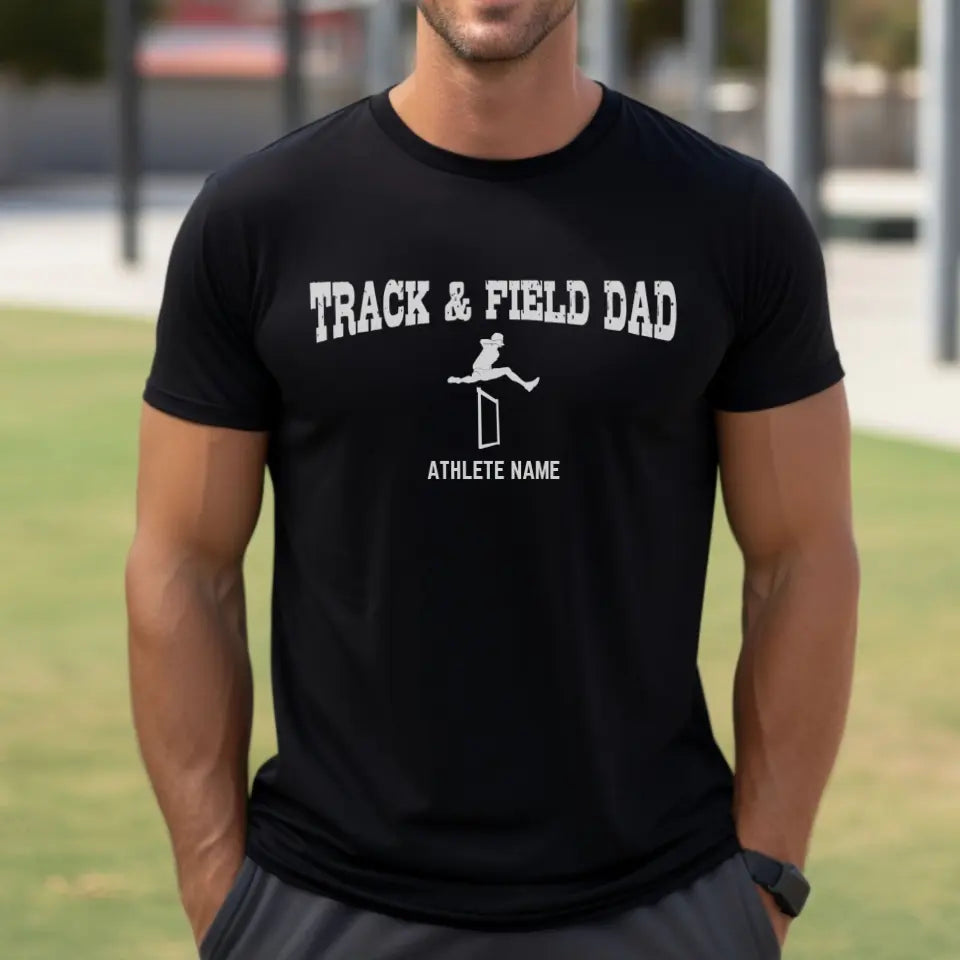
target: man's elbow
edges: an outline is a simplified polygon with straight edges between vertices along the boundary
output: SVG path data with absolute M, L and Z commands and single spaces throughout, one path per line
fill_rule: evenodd
M 124 571 L 124 586 L 128 624 L 128 636 L 130 645 L 144 643 L 151 638 L 166 635 L 161 623 L 171 614 L 171 590 L 178 578 L 178 562 L 173 554 L 148 538 L 137 535 L 128 551 Z
M 824 561 L 827 566 L 826 575 L 830 580 L 829 594 L 834 597 L 840 617 L 844 620 L 846 629 L 842 631 L 843 638 L 850 649 L 854 647 L 856 640 L 861 574 L 859 552 L 853 532 L 848 532 L 836 539 Z
M 855 607 L 859 596 L 860 582 L 860 558 L 855 536 L 849 524 L 837 524 L 809 530 L 797 535 L 783 538 L 778 543 L 768 543 L 764 551 L 744 551 L 745 576 L 748 593 L 759 600 L 764 601 L 790 585 L 801 582 L 814 582 L 820 593 L 826 592 L 845 601 L 847 605 Z
M 856 635 L 861 573 L 859 552 L 854 533 L 849 527 L 842 527 L 811 538 L 803 544 L 798 552 L 798 583 L 808 582 L 816 593 L 809 598 L 821 612 L 838 626 L 837 634 L 853 645 Z
M 226 556 L 221 553 L 195 545 L 176 543 L 138 533 L 127 555 L 124 581 L 129 629 L 131 641 L 176 635 L 170 623 L 180 621 L 192 611 L 216 618 L 231 608 L 243 592 L 242 557 Z
M 861 577 L 861 570 L 859 552 L 855 537 L 851 531 L 843 538 L 840 548 L 840 564 L 843 569 L 849 588 L 855 597 L 859 596 Z
M 845 526 L 827 532 L 818 538 L 812 538 L 807 550 L 810 560 L 820 566 L 839 591 L 849 595 L 854 602 L 859 594 L 861 574 L 859 552 L 854 533 L 849 527 Z

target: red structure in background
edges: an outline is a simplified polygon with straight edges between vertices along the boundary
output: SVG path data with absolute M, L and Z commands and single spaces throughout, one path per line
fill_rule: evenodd
M 241 26 L 253 24 L 276 24 L 280 18 L 280 0 L 168 0 L 169 12 L 163 17 L 166 22 L 179 25 L 198 25 Z M 342 10 L 329 10 L 311 9 L 310 0 L 302 0 L 304 16 L 309 26 L 331 25 L 355 18 L 355 12 L 349 9 L 361 4 L 344 2 Z
M 281 0 L 168 0 L 160 22 L 149 29 L 142 42 L 137 58 L 140 71 L 146 76 L 271 77 L 280 75 L 285 69 L 284 52 L 279 28 L 282 20 Z M 348 70 L 359 62 L 363 46 L 362 4 L 345 0 L 338 9 L 319 9 L 309 0 L 302 0 L 308 48 L 306 64 L 308 72 L 331 75 Z
M 211 24 L 218 25 L 234 25 L 242 23 L 246 18 L 242 8 L 246 5 L 238 0 L 173 0 L 169 4 L 169 11 L 164 18 L 169 23 L 181 25 Z

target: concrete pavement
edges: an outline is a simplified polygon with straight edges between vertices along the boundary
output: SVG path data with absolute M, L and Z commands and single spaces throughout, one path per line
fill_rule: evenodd
M 147 182 L 142 234 L 144 257 L 141 267 L 127 268 L 118 259 L 119 229 L 112 207 L 112 188 L 107 181 L 75 181 L 0 192 L 0 303 L 60 307 L 78 312 L 110 313 L 152 320 L 159 304 L 169 250 L 184 211 L 201 184 L 199 178 L 152 178 Z M 852 416 L 858 428 L 960 447 L 960 365 L 942 366 L 929 361 L 932 332 L 924 311 L 922 289 L 925 282 L 922 248 L 910 243 L 870 244 L 837 240 L 826 245 L 834 327 L 844 366 Z M 835 180 L 825 188 L 835 209 L 846 204 L 861 208 L 883 192 L 883 178 L 848 178 L 852 189 Z M 902 211 L 921 201 L 918 185 L 902 177 L 891 203 Z

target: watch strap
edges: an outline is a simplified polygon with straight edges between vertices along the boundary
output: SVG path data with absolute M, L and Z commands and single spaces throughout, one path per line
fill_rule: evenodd
M 783 862 L 758 851 L 744 849 L 743 855 L 749 871 L 755 881 L 768 890 L 775 887 L 782 875 L 784 866 Z
M 810 885 L 799 869 L 794 865 L 769 856 L 758 851 L 744 849 L 742 854 L 752 879 L 772 895 L 779 909 L 785 914 L 792 917 L 798 916 L 803 908 L 810 892 Z

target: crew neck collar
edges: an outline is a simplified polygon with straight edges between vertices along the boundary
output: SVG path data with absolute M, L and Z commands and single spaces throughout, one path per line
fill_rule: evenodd
M 598 80 L 602 93 L 600 103 L 585 127 L 568 143 L 553 151 L 528 157 L 512 159 L 494 159 L 477 157 L 459 153 L 437 146 L 418 135 L 402 120 L 390 101 L 389 94 L 392 86 L 370 96 L 368 102 L 374 117 L 387 136 L 414 158 L 428 165 L 462 175 L 492 179 L 509 179 L 531 176 L 553 170 L 588 151 L 612 125 L 621 109 L 621 95 Z

